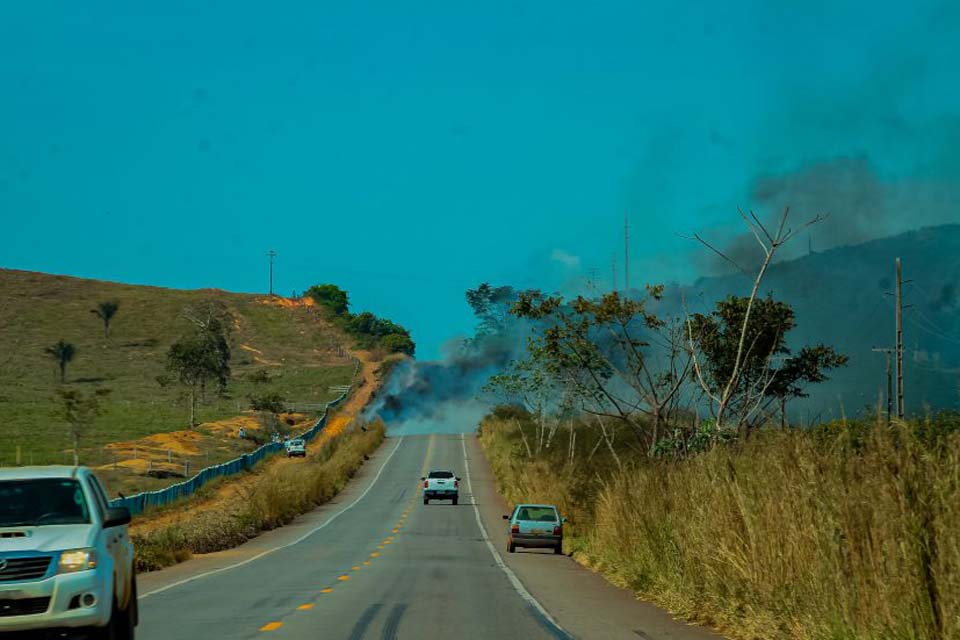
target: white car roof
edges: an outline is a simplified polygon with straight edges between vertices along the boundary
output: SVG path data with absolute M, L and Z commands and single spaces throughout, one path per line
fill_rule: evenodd
M 74 478 L 89 473 L 88 470 L 82 467 L 76 467 L 64 465 L 52 465 L 48 466 L 40 466 L 6 467 L 0 468 L 0 481 L 9 480 L 23 480 L 43 478 L 47 479 L 68 478 Z

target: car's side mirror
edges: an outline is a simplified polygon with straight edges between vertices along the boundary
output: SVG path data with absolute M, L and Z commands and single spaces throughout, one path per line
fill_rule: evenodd
M 463 480 L 459 477 L 454 478 L 458 481 L 459 481 Z
M 505 520 L 509 520 L 510 518 L 510 516 L 508 515 L 504 515 L 501 517 Z
M 565 517 L 561 517 L 560 521 L 562 522 L 560 523 L 565 523 L 567 522 L 567 518 Z
M 425 477 L 421 477 L 420 480 L 422 481 L 427 479 Z
M 126 507 L 117 507 L 113 508 L 108 508 L 106 511 L 105 518 L 103 524 L 103 528 L 110 528 L 129 524 L 131 521 L 131 515 L 129 509 Z

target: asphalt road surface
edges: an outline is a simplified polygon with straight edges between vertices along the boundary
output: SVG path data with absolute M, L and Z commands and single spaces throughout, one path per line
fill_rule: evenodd
M 674 621 L 667 614 L 610 585 L 566 557 L 538 550 L 506 554 L 503 515 L 507 508 L 495 492 L 489 468 L 473 436 L 437 435 L 388 439 L 336 501 L 234 550 L 203 556 L 172 568 L 140 576 L 140 625 L 137 636 L 143 640 L 294 639 L 581 638 L 717 638 L 712 633 Z M 430 468 L 451 469 L 463 478 L 458 507 L 442 501 L 423 506 L 419 479 Z

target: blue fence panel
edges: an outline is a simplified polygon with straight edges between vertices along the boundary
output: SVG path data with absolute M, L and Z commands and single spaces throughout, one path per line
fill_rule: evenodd
M 187 480 L 156 491 L 151 491 L 112 500 L 109 503 L 111 507 L 127 507 L 133 515 L 137 515 L 152 507 L 162 506 L 179 499 L 193 494 L 209 481 L 218 477 L 233 475 L 252 468 L 269 455 L 277 453 L 284 448 L 284 444 L 271 442 L 260 447 L 252 452 L 222 463 L 204 468 Z M 348 391 L 326 405 L 323 414 L 311 428 L 296 437 L 309 441 L 318 435 L 325 427 L 329 410 L 338 406 L 350 392 Z

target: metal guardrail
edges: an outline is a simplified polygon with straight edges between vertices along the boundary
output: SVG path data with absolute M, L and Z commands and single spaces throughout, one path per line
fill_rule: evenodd
M 254 451 L 223 463 L 206 467 L 187 480 L 156 491 L 150 491 L 112 500 L 109 503 L 111 507 L 127 507 L 133 515 L 140 514 L 150 507 L 162 506 L 184 497 L 191 495 L 212 479 L 236 474 L 251 468 L 268 456 L 283 450 L 284 444 L 271 442 L 260 447 Z M 347 396 L 350 391 L 345 391 L 339 397 L 325 405 L 324 413 L 312 427 L 297 437 L 310 441 L 320 433 L 326 425 L 327 418 L 330 410 L 340 404 Z

